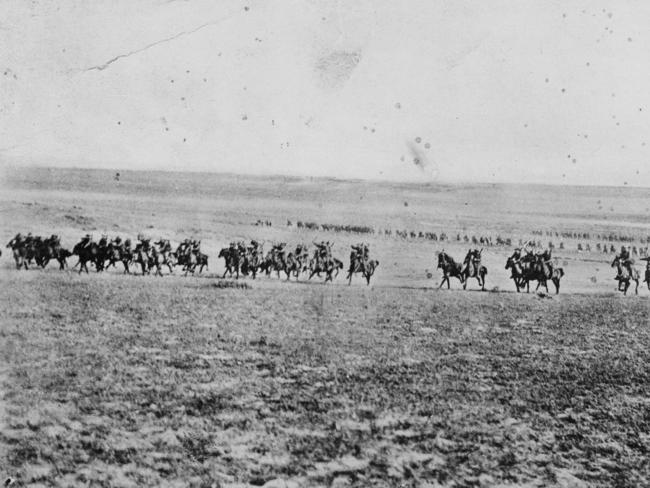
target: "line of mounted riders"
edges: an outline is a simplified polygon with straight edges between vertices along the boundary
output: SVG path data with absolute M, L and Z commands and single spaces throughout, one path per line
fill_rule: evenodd
M 297 281 L 302 273 L 308 274 L 308 280 L 316 276 L 323 279 L 327 282 L 336 278 L 344 266 L 343 262 L 332 255 L 333 243 L 327 242 L 314 243 L 315 249 L 311 252 L 307 244 L 298 244 L 294 250 L 287 250 L 286 243 L 274 243 L 269 251 L 265 255 L 262 243 L 252 239 L 249 245 L 242 241 L 230 243 L 229 247 L 221 249 L 219 257 L 225 259 L 225 269 L 223 277 L 235 275 L 238 279 L 240 274 L 254 278 L 259 274 L 263 273 L 268 276 L 275 272 L 278 278 L 284 273 L 288 281 L 293 276 Z M 371 278 L 379 264 L 377 260 L 370 259 L 369 246 L 366 242 L 351 246 L 350 263 L 346 279 L 350 285 L 353 274 L 361 273 L 369 285 Z
M 162 271 L 166 266 L 172 274 L 175 266 L 181 266 L 186 275 L 198 270 L 199 274 L 208 267 L 208 256 L 200 251 L 200 241 L 185 238 L 174 251 L 169 240 L 162 238 L 155 242 L 139 234 L 134 246 L 130 238 L 123 240 L 118 236 L 111 240 L 105 234 L 96 243 L 90 234 L 83 237 L 70 251 L 61 246 L 60 237 L 54 234 L 46 238 L 18 233 L 6 246 L 12 250 L 17 269 L 28 269 L 31 264 L 44 268 L 52 261 L 57 260 L 61 271 L 68 266 L 67 259 L 72 256 L 78 256 L 79 273 L 88 270 L 88 264 L 93 265 L 98 273 L 122 263 L 124 273 L 129 274 L 133 267 L 139 267 L 142 273 L 162 276 Z M 225 259 L 225 271 L 223 275 L 250 276 L 254 278 L 260 273 L 269 275 L 273 272 L 286 274 L 288 280 L 293 276 L 298 279 L 301 273 L 309 273 L 309 280 L 315 275 L 320 278 L 324 276 L 325 282 L 334 280 L 343 268 L 343 262 L 332 255 L 333 244 L 326 242 L 314 243 L 316 250 L 311 255 L 308 245 L 300 244 L 292 251 L 287 251 L 285 243 L 274 244 L 268 253 L 264 255 L 263 244 L 254 240 L 247 246 L 242 240 L 220 250 L 219 257 Z M 350 284 L 353 274 L 361 273 L 368 284 L 378 265 L 379 261 L 370 259 L 368 244 L 362 243 L 352 246 L 347 278 Z
M 44 268 L 53 260 L 58 261 L 61 271 L 67 267 L 67 259 L 75 254 L 78 258 L 78 262 L 74 267 L 79 267 L 79 272 L 88 271 L 88 264 L 93 265 L 98 273 L 122 262 L 124 273 L 131 273 L 131 266 L 140 267 L 142 274 L 152 273 L 162 276 L 162 269 L 166 266 L 171 274 L 175 266 L 181 266 L 185 274 L 194 272 L 198 269 L 199 273 L 208 266 L 208 256 L 200 251 L 200 241 L 189 239 L 182 241 L 174 252 L 169 240 L 162 238 L 154 243 L 148 238 L 139 235 L 135 244 L 128 238 L 124 240 L 118 236 L 110 240 L 104 235 L 96 243 L 90 234 L 83 237 L 70 251 L 62 247 L 58 236 L 54 234 L 49 237 L 34 236 L 30 233 L 25 236 L 18 233 L 7 245 L 12 251 L 17 268 L 28 269 L 31 264 Z
M 524 252 L 518 247 L 506 262 L 505 269 L 511 269 L 511 278 L 514 282 L 518 293 L 525 288 L 529 293 L 529 285 L 531 281 L 537 281 L 536 291 L 542 286 L 548 291 L 547 281 L 551 281 L 555 285 L 556 294 L 559 293 L 561 278 L 565 275 L 562 267 L 555 267 L 551 259 L 551 250 L 545 250 L 538 253 L 528 249 Z M 470 278 L 475 278 L 482 290 L 485 290 L 485 282 L 488 271 L 486 267 L 481 264 L 482 249 L 470 249 L 462 263 L 458 263 L 443 250 L 438 256 L 438 268 L 442 269 L 443 275 L 440 285 L 441 288 L 446 282 L 449 289 L 450 285 L 450 277 L 459 278 L 465 290 Z

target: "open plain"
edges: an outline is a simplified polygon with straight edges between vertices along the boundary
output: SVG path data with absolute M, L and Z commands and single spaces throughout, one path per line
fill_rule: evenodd
M 640 283 L 638 295 L 617 293 L 610 253 L 595 252 L 595 244 L 622 245 L 647 246 L 650 233 L 650 190 L 638 188 L 412 184 L 205 174 L 121 171 L 117 181 L 112 171 L 18 169 L 4 172 L 0 197 L 0 236 L 5 244 L 16 232 L 60 235 L 64 247 L 71 248 L 83 234 L 166 237 L 177 243 L 187 236 L 202 239 L 201 250 L 210 256 L 209 271 L 197 276 L 124 276 L 120 270 L 79 275 L 74 269 L 16 270 L 7 248 L 0 259 L 0 343 L 3 353 L 0 455 L 0 470 L 25 485 L 68 486 L 644 486 L 650 485 L 650 297 L 646 283 Z M 358 276 L 349 287 L 341 275 L 331 284 L 261 277 L 240 288 L 227 288 L 217 251 L 234 239 L 274 242 L 335 241 L 334 254 L 346 263 L 351 244 L 366 240 L 379 267 L 369 287 Z M 553 242 L 555 262 L 566 272 L 559 295 L 516 293 L 504 265 L 514 245 L 485 246 L 483 263 L 488 267 L 487 292 L 479 292 L 474 280 L 465 291 L 452 279 L 452 290 L 440 289 L 435 255 L 443 248 L 459 260 L 472 244 L 455 239 L 460 235 Z M 392 231 L 364 235 L 297 228 L 297 222 L 365 226 Z M 397 237 L 394 231 L 447 233 L 449 241 Z M 590 244 L 592 252 L 577 252 L 577 244 Z

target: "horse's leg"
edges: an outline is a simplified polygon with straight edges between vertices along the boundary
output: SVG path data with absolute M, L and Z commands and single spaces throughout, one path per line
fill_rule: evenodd
M 635 295 L 638 295 L 638 291 L 639 281 L 637 278 L 635 281 L 636 286 L 635 289 Z
M 556 289 L 556 295 L 559 294 L 560 285 L 560 281 L 559 278 L 553 278 L 552 280 L 554 285 Z

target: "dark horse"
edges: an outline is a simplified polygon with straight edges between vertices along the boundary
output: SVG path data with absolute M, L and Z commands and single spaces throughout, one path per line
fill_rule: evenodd
M 349 286 L 351 283 L 353 274 L 358 273 L 362 273 L 366 280 L 369 286 L 370 279 L 376 270 L 380 262 L 376 260 L 371 260 L 363 261 L 359 259 L 352 259 L 350 265 L 347 277 Z
M 226 278 L 225 277 L 228 273 L 231 278 L 234 272 L 238 280 L 239 276 L 240 261 L 238 252 L 235 248 L 231 247 L 227 247 L 221 249 L 218 255 L 219 258 L 223 258 L 225 261 L 225 270 L 222 278 Z
M 437 268 L 442 269 L 443 274 L 443 278 L 439 286 L 440 289 L 446 281 L 449 290 L 450 287 L 450 277 L 454 277 L 459 279 L 464 284 L 464 276 L 461 272 L 462 268 L 461 264 L 457 262 L 443 250 L 443 251 L 438 254 L 438 263 Z
M 555 268 L 546 264 L 539 258 L 525 259 L 515 260 L 515 256 L 510 256 L 506 262 L 505 269 L 511 269 L 511 277 L 515 283 L 516 288 L 518 292 L 525 287 L 528 294 L 530 281 L 538 281 L 536 292 L 542 284 L 548 293 L 547 281 L 549 280 L 555 285 L 556 294 L 559 294 L 560 286 L 560 281 L 565 273 L 562 267 Z
M 515 256 L 511 256 L 506 260 L 505 270 L 511 269 L 511 277 L 515 284 L 518 293 L 524 286 L 528 286 L 530 280 L 534 279 L 533 270 L 531 265 L 532 263 L 519 260 L 515 260 Z
M 469 278 L 476 278 L 482 291 L 485 291 L 485 278 L 488 272 L 486 267 L 481 264 L 481 251 L 469 251 L 465 259 L 466 265 L 463 272 L 463 289 L 466 289 Z
M 72 253 L 73 255 L 77 255 L 79 260 L 78 264 L 80 265 L 79 272 L 80 273 L 84 270 L 88 273 L 87 263 L 89 262 L 95 265 L 96 269 L 99 270 L 103 269 L 103 253 L 97 243 L 93 242 L 87 244 L 82 241 L 74 246 Z
M 308 281 L 315 275 L 321 278 L 321 273 L 325 273 L 325 283 L 332 280 L 338 276 L 339 271 L 343 268 L 343 262 L 335 258 L 321 259 L 312 258 L 310 261 L 308 266 L 309 272 Z
M 640 277 L 638 270 L 630 267 L 630 269 L 622 265 L 621 261 L 619 256 L 616 256 L 611 265 L 611 267 L 617 267 L 617 275 L 614 279 L 618 281 L 618 290 L 623 292 L 625 296 L 632 281 L 634 281 L 636 285 L 635 290 L 635 294 L 638 294 L 638 289 Z

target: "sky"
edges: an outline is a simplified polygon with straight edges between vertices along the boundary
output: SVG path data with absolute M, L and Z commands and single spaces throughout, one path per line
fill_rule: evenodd
M 598 1 L 334 0 L 111 0 L 4 0 L 0 5 L 0 164 L 129 169 L 149 169 L 297 175 L 413 181 L 521 182 L 570 184 L 650 186 L 650 28 L 650 3 L 642 1 L 602 2 Z

